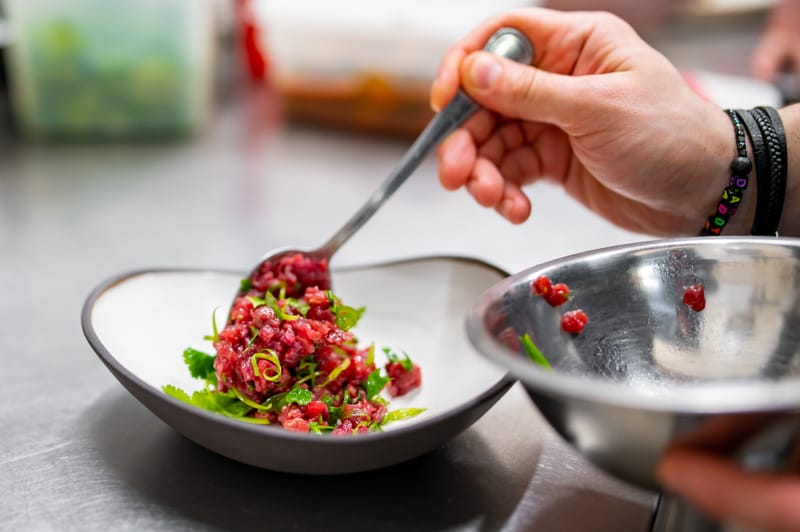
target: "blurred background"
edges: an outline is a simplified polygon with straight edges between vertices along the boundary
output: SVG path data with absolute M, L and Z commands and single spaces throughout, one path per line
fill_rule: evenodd
M 774 0 L 677 0 L 642 3 L 631 0 L 495 0 L 386 1 L 378 3 L 361 0 L 281 2 L 266 0 L 121 0 L 111 10 L 104 0 L 4 0 L 0 5 L 0 81 L 3 91 L 2 126 L 23 138 L 57 140 L 158 139 L 196 135 L 213 121 L 221 100 L 236 98 L 242 85 L 260 84 L 262 95 L 285 119 L 332 128 L 412 138 L 430 118 L 428 91 L 440 58 L 447 48 L 474 25 L 492 14 L 520 6 L 537 4 L 562 9 L 607 9 L 620 15 L 684 69 L 700 68 L 698 88 L 716 92 L 715 82 L 732 82 L 712 74 L 750 77 L 748 50 Z M 797 97 L 794 78 L 784 76 L 774 82 L 783 100 Z M 743 91 L 765 89 L 734 80 Z M 739 33 L 732 47 L 731 33 Z

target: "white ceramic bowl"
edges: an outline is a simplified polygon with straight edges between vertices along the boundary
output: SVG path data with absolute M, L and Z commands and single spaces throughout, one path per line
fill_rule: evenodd
M 399 463 L 430 451 L 469 427 L 507 391 L 511 383 L 504 371 L 482 358 L 467 340 L 463 326 L 467 312 L 479 294 L 504 277 L 505 273 L 476 260 L 453 258 L 423 258 L 332 272 L 334 289 L 346 304 L 367 307 L 362 319 L 354 330 L 363 346 L 374 341 L 378 347 L 387 346 L 408 352 L 422 368 L 423 384 L 419 390 L 391 401 L 391 408 L 420 407 L 428 409 L 416 418 L 387 425 L 384 432 L 345 437 L 290 432 L 279 427 L 252 425 L 198 409 L 167 396 L 160 388 L 169 383 L 189 391 L 199 389 L 203 383 L 190 377 L 181 357 L 184 349 L 190 346 L 213 353 L 213 347 L 201 338 L 211 332 L 211 316 L 215 308 L 227 309 L 243 274 L 234 272 L 189 270 L 153 270 L 120 274 L 102 283 L 90 294 L 83 308 L 82 323 L 85 336 L 101 360 L 128 391 L 170 426 L 198 444 L 235 460 L 273 470 L 309 474 L 330 474 L 359 472 Z

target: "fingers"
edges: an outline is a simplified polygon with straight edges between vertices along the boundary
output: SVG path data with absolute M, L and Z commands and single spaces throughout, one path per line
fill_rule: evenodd
M 467 130 L 459 129 L 442 144 L 439 155 L 439 174 L 443 187 L 449 190 L 465 187 L 478 203 L 484 207 L 493 208 L 512 223 L 519 224 L 528 219 L 531 209 L 530 201 L 515 181 L 505 179 L 495 162 L 485 157 L 480 156 L 472 138 Z
M 439 175 L 441 184 L 447 190 L 456 190 L 466 185 L 477 157 L 477 150 L 471 136 L 467 130 L 462 128 L 455 131 L 438 147 Z
M 580 116 L 592 113 L 601 102 L 596 98 L 587 98 L 586 93 L 591 82 L 589 77 L 578 78 L 551 73 L 501 58 L 485 52 L 476 52 L 465 57 L 461 64 L 461 77 L 464 90 L 478 103 L 485 108 L 505 116 L 533 122 L 540 122 L 553 124 L 568 130 L 570 124 L 580 120 Z
M 522 191 L 519 185 L 510 181 L 505 181 L 503 192 L 500 202 L 496 205 L 495 210 L 501 215 L 514 224 L 521 224 L 529 218 L 531 211 L 531 206 L 530 201 L 526 194 Z
M 439 170 L 440 180 L 444 188 L 448 190 L 455 190 L 465 185 L 477 158 L 477 146 L 484 142 L 492 134 L 496 122 L 494 116 L 483 109 L 477 113 L 439 145 L 437 152 L 439 160 Z
M 481 50 L 492 34 L 501 27 L 513 27 L 523 32 L 532 42 L 536 57 L 534 63 L 540 68 L 548 72 L 571 75 L 593 73 L 607 63 L 601 56 L 617 44 L 629 44 L 638 38 L 632 28 L 621 20 L 608 14 L 598 13 L 571 13 L 541 8 L 526 8 L 512 11 L 489 20 L 477 27 L 453 47 L 444 57 L 431 90 L 431 105 L 437 111 L 442 109 L 453 97 L 464 80 L 460 67 L 465 58 L 474 52 Z
M 723 521 L 730 521 L 760 529 L 779 531 L 800 530 L 800 477 L 745 472 L 727 460 L 710 454 L 686 450 L 676 450 L 668 453 L 663 460 L 659 469 L 659 478 L 668 490 L 684 498 L 699 509 Z

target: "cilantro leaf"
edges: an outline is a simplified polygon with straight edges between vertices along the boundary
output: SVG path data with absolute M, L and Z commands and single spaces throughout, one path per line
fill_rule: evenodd
M 306 405 L 313 400 L 313 396 L 312 391 L 296 386 L 287 392 L 281 403 L 281 408 L 290 404 L 295 403 L 301 406 Z
M 190 374 L 193 378 L 202 379 L 212 384 L 217 382 L 216 373 L 214 367 L 214 356 L 208 354 L 190 347 L 183 351 L 183 359 L 189 370 Z
M 166 385 L 161 388 L 166 394 L 172 397 L 188 404 L 192 404 L 191 398 L 189 396 L 184 390 L 173 385 Z
M 336 325 L 343 330 L 347 331 L 353 328 L 358 322 L 365 311 L 365 307 L 355 308 L 348 306 L 339 306 L 336 312 Z
M 332 291 L 328 290 L 327 294 L 330 305 L 329 310 L 334 314 L 336 325 L 343 330 L 348 331 L 356 325 L 365 311 L 365 307 L 355 308 L 342 304 L 340 299 L 334 295 Z
M 190 397 L 187 392 L 173 385 L 166 385 L 161 388 L 166 394 L 192 406 L 205 410 L 243 421 L 259 424 L 270 424 L 267 419 L 249 417 L 249 413 L 254 409 L 243 402 L 235 395 L 207 389 L 195 391 Z

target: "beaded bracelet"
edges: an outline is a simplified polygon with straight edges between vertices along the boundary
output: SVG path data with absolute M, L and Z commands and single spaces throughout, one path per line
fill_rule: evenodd
M 745 134 L 740 117 L 736 112 L 730 109 L 724 111 L 729 117 L 734 127 L 736 139 L 737 156 L 732 161 L 730 166 L 731 174 L 728 186 L 724 189 L 720 200 L 714 213 L 710 215 L 700 233 L 701 236 L 719 235 L 731 217 L 737 210 L 742 200 L 743 192 L 748 186 L 748 175 L 752 168 L 752 164 L 747 154 Z
M 768 172 L 758 174 L 758 190 L 756 208 L 751 234 L 756 235 L 776 235 L 778 226 L 782 212 L 785 194 L 787 173 L 786 138 L 781 119 L 775 109 L 770 107 L 756 107 L 751 113 L 763 137 L 766 150 L 764 157 L 767 163 Z

